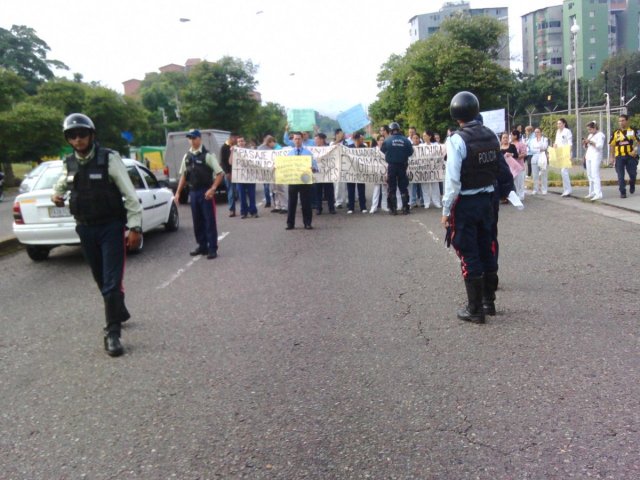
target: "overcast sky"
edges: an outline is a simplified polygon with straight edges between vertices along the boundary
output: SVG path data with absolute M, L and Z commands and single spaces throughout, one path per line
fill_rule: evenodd
M 69 73 L 57 72 L 70 78 L 75 71 L 81 73 L 86 81 L 96 81 L 119 92 L 123 92 L 122 82 L 132 78 L 143 79 L 145 74 L 169 63 L 184 64 L 189 57 L 214 61 L 225 55 L 252 61 L 260 67 L 256 77 L 263 101 L 272 101 L 289 108 L 313 108 L 330 117 L 359 103 L 366 107 L 375 100 L 378 92 L 376 78 L 381 66 L 393 53 L 402 54 L 409 45 L 409 19 L 416 15 L 439 10 L 445 1 L 397 1 L 380 3 L 348 0 L 327 0 L 318 2 L 281 0 L 238 0 L 234 1 L 192 0 L 185 2 L 170 0 L 86 0 L 82 2 L 65 0 L 1 0 L 0 26 L 8 30 L 14 24 L 31 26 L 51 48 L 48 58 L 61 60 L 71 68 Z M 509 4 L 503 0 L 471 0 L 471 8 L 509 7 L 511 46 L 511 54 L 520 57 L 522 49 L 520 29 L 522 15 L 546 6 L 562 4 L 562 0 L 534 0 Z M 522 67 L 520 61 L 511 68 Z

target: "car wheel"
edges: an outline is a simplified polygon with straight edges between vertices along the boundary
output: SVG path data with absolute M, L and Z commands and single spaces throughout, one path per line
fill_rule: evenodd
M 179 213 L 176 205 L 173 201 L 170 209 L 168 221 L 165 224 L 165 230 L 169 232 L 173 232 L 178 230 L 179 226 Z
M 37 262 L 46 260 L 48 257 L 51 249 L 50 247 L 36 246 L 27 246 L 26 249 L 28 255 L 30 259 Z
M 129 248 L 127 249 L 128 253 L 133 254 L 139 254 L 143 251 L 144 241 L 144 234 L 142 234 L 140 238 L 140 243 L 137 249 L 131 249 Z

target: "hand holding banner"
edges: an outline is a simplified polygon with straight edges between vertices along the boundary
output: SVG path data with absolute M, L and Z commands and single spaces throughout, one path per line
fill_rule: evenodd
M 566 145 L 564 146 L 554 147 L 548 149 L 549 159 L 549 166 L 557 168 L 569 168 L 572 166 L 571 159 L 571 145 Z
M 279 156 L 275 157 L 275 183 L 284 185 L 295 184 L 313 184 L 313 176 L 311 164 L 311 157 L 307 155 L 296 156 Z
M 313 131 L 316 121 L 315 111 L 312 109 L 290 109 L 287 113 L 287 120 L 291 131 Z
M 350 133 L 355 132 L 364 127 L 369 125 L 370 121 L 364 109 L 361 104 L 359 104 L 341 113 L 337 117 L 337 121 L 339 122 L 340 126 L 345 133 Z

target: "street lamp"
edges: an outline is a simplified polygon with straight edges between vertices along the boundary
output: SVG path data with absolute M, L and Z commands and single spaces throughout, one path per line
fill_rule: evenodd
M 573 69 L 573 65 L 570 64 L 566 66 L 567 75 L 568 75 L 567 81 L 568 87 L 568 107 L 567 114 L 571 114 L 571 85 L 572 87 L 571 78 L 571 73 Z
M 580 132 L 579 109 L 578 86 L 578 79 L 577 56 L 577 37 L 580 27 L 577 23 L 575 17 L 573 24 L 570 28 L 570 30 L 572 37 L 573 55 L 572 55 L 574 74 L 574 82 L 575 90 L 574 101 L 575 105 L 576 127 L 576 133 Z M 576 151 L 578 158 L 580 158 L 580 150 L 581 144 L 578 140 L 576 143 L 577 144 Z

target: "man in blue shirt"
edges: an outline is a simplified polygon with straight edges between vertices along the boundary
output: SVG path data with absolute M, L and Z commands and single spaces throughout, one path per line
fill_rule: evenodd
M 312 190 L 313 184 L 294 184 L 288 186 L 288 208 L 287 225 L 286 230 L 292 230 L 295 226 L 295 218 L 299 194 L 300 199 L 304 228 L 308 230 L 312 229 Z M 303 137 L 301 132 L 295 132 L 293 135 L 293 147 L 288 156 L 309 156 L 311 163 L 313 173 L 318 171 L 317 162 L 313 159 L 312 152 L 303 146 Z
M 453 119 L 457 121 L 461 128 L 450 136 L 447 142 L 447 161 L 444 191 L 442 224 L 447 230 L 447 236 L 461 261 L 461 267 L 468 299 L 468 305 L 456 313 L 459 319 L 475 323 L 485 323 L 485 312 L 483 306 L 483 298 L 492 304 L 495 312 L 495 289 L 497 285 L 497 259 L 492 250 L 497 247 L 497 239 L 493 236 L 494 219 L 493 198 L 495 184 L 499 169 L 500 146 L 495 134 L 476 119 L 479 113 L 479 101 L 472 93 L 463 91 L 455 95 L 451 101 L 450 112 Z

